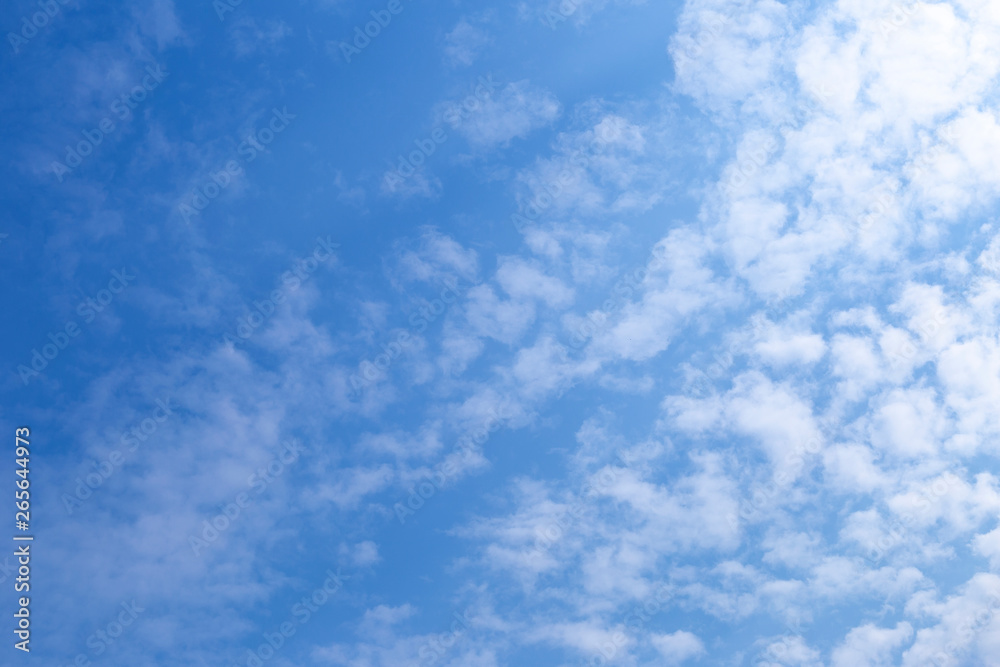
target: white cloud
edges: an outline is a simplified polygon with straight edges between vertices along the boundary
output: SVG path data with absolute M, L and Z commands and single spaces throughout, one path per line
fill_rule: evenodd
M 950 662 L 970 661 L 974 664 L 989 664 L 996 656 L 990 651 L 996 647 L 1000 628 L 997 611 L 1000 607 L 1000 580 L 996 575 L 980 573 L 961 586 L 956 594 L 940 602 L 932 590 L 912 597 L 906 608 L 908 613 L 931 620 L 934 624 L 917 631 L 915 643 L 903 653 L 901 667 L 916 667 L 932 660 Z
M 842 644 L 835 648 L 832 655 L 831 667 L 855 667 L 862 664 L 871 667 L 889 667 L 897 663 L 893 657 L 895 651 L 911 641 L 913 634 L 913 627 L 908 622 L 900 622 L 894 629 L 882 628 L 869 624 L 852 629 L 847 635 Z
M 429 174 L 426 169 L 421 167 L 416 169 L 413 174 L 405 178 L 399 177 L 397 170 L 391 170 L 384 173 L 381 181 L 380 192 L 384 195 L 398 196 L 404 199 L 412 197 L 422 197 L 428 199 L 435 199 L 441 195 L 443 187 L 439 177 Z
M 493 338 L 501 342 L 510 344 L 518 341 L 535 317 L 535 309 L 532 303 L 512 299 L 501 300 L 490 286 L 480 285 L 469 290 L 465 311 L 467 320 L 479 336 Z
M 938 444 L 949 434 L 949 422 L 939 406 L 940 402 L 933 391 L 925 389 L 895 390 L 889 393 L 875 410 L 872 421 L 871 441 L 876 450 L 880 450 L 899 457 L 916 459 L 932 457 L 937 454 Z
M 492 42 L 492 38 L 486 31 L 463 18 L 455 26 L 445 37 L 445 53 L 447 62 L 454 66 L 471 66 L 482 50 Z
M 799 474 L 804 456 L 823 447 L 826 439 L 814 417 L 810 399 L 798 396 L 792 387 L 775 384 L 760 374 L 750 373 L 736 378 L 733 389 L 726 397 L 725 412 L 732 427 L 736 432 L 751 436 L 758 440 L 775 466 L 793 477 Z
M 885 474 L 877 464 L 879 454 L 867 446 L 854 444 L 833 445 L 823 452 L 825 475 L 833 487 L 844 492 L 867 493 L 883 487 L 889 482 Z
M 672 49 L 677 61 L 677 89 L 691 95 L 733 139 L 718 189 L 683 180 L 685 193 L 705 197 L 697 220 L 678 220 L 654 206 L 672 200 L 679 163 L 667 104 L 581 103 L 546 155 L 516 173 L 519 202 L 533 202 L 557 180 L 562 186 L 525 238 L 528 254 L 498 256 L 496 273 L 480 282 L 480 265 L 494 259 L 432 229 L 396 246 L 385 261 L 391 283 L 402 293 L 455 277 L 469 287 L 443 322 L 439 356 L 429 340 L 412 353 L 418 396 L 401 408 L 416 425 L 363 429 L 342 446 L 335 424 L 345 415 L 379 415 L 409 395 L 389 382 L 357 403 L 345 398 L 346 370 L 332 359 L 355 352 L 348 339 L 329 334 L 317 311 L 320 291 L 305 290 L 254 339 L 255 347 L 186 354 L 140 377 L 145 384 L 183 387 L 183 406 L 191 415 L 123 488 L 142 502 L 143 514 L 111 541 L 130 565 L 125 575 L 111 570 L 86 523 L 65 526 L 74 548 L 91 555 L 64 576 L 93 576 L 98 592 L 123 575 L 158 599 L 212 576 L 218 590 L 208 614 L 266 597 L 280 581 L 240 585 L 258 566 L 255 535 L 272 535 L 291 510 L 303 508 L 366 532 L 379 493 L 411 481 L 455 453 L 444 445 L 452 431 L 481 425 L 491 409 L 510 403 L 509 427 L 529 425 L 556 452 L 572 411 L 546 415 L 543 409 L 577 381 L 642 391 L 670 385 L 661 421 L 641 430 L 643 396 L 628 397 L 628 435 L 617 435 L 588 420 L 577 432 L 580 448 L 565 459 L 569 473 L 520 478 L 457 533 L 474 544 L 476 559 L 460 553 L 449 574 L 510 576 L 532 596 L 509 590 L 511 644 L 541 643 L 587 653 L 615 639 L 620 610 L 645 600 L 655 582 L 670 580 L 678 610 L 698 609 L 726 622 L 762 616 L 809 621 L 827 631 L 830 608 L 859 610 L 862 617 L 826 636 L 831 665 L 888 664 L 920 665 L 943 652 L 985 665 L 1000 649 L 989 593 L 999 586 L 963 549 L 997 564 L 1000 485 L 992 474 L 958 469 L 997 449 L 1000 354 L 995 332 L 1000 288 L 993 278 L 996 240 L 982 239 L 945 257 L 945 242 L 996 197 L 998 128 L 991 88 L 1000 69 L 995 2 L 934 3 L 896 24 L 891 3 L 844 0 L 799 15 L 797 6 L 767 0 L 687 2 Z M 204 505 L 226 501 L 259 464 L 294 415 L 322 446 L 302 488 L 283 478 L 248 522 L 255 530 L 229 534 L 207 569 L 169 560 L 176 577 L 152 577 L 164 554 L 204 517 Z M 571 355 L 558 338 L 586 284 L 614 278 L 609 251 L 648 226 L 664 237 L 665 264 L 642 278 L 586 349 Z M 318 648 L 314 659 L 348 665 L 411 664 L 429 635 L 406 633 L 417 607 L 397 602 L 372 607 L 357 623 L 358 641 Z M 459 129 L 477 150 L 505 145 L 561 118 L 554 94 L 521 82 L 508 86 Z M 677 393 L 687 353 L 706 352 L 717 327 L 735 357 L 706 398 Z M 794 477 L 750 531 L 732 524 L 749 487 L 779 470 Z M 681 631 L 635 637 L 623 646 L 652 645 L 669 661 L 703 657 L 716 642 Z M 119 370 L 93 382 L 80 408 L 82 426 L 117 408 L 108 397 L 133 390 Z M 821 654 L 798 635 L 764 642 L 767 665 L 822 665 Z M 362 293 L 355 302 L 366 335 L 388 326 L 396 315 L 387 301 Z M 504 652 L 485 641 L 457 648 L 441 664 L 502 665 Z M 383 556 L 374 540 L 345 536 L 341 556 L 360 568 L 375 566 Z M 539 534 L 564 520 L 587 482 L 600 490 L 587 499 L 585 518 L 561 527 L 549 548 L 534 550 Z M 478 46 L 460 23 L 448 38 L 448 55 L 458 64 L 472 62 Z M 612 449 L 651 440 L 657 451 L 620 470 L 607 462 Z M 873 594 L 906 606 L 893 629 L 869 622 Z M 916 569 L 945 560 L 969 582 L 955 590 Z M 213 322 L 219 293 L 195 307 L 177 308 L 184 321 Z M 877 566 L 857 559 L 889 534 L 894 541 Z M 478 449 L 458 472 L 487 468 L 500 457 Z M 794 455 L 811 442 L 821 447 L 822 468 L 806 477 L 814 459 Z M 433 196 L 435 180 L 418 174 L 407 188 Z M 727 312 L 756 311 L 754 332 Z M 713 142 L 694 132 L 685 143 L 700 150 Z M 284 357 L 257 364 L 259 351 Z M 485 371 L 468 378 L 480 357 Z M 916 515 L 899 534 L 898 520 Z
M 474 249 L 464 247 L 452 237 L 441 233 L 436 228 L 426 228 L 422 230 L 417 249 L 409 248 L 400 243 L 396 262 L 399 277 L 404 280 L 428 282 L 437 285 L 447 285 L 451 280 L 458 279 L 469 282 L 474 282 L 478 271 L 478 254 Z
M 547 275 L 536 264 L 527 262 L 517 257 L 499 258 L 499 265 L 496 275 L 496 280 L 511 297 L 520 300 L 531 299 L 543 302 L 553 308 L 566 308 L 572 303 L 573 291 L 558 279 Z
M 481 101 L 481 107 L 455 128 L 475 149 L 488 149 L 509 144 L 513 139 L 525 137 L 531 132 L 554 121 L 560 115 L 560 103 L 550 91 L 531 85 L 526 79 L 508 84 L 488 99 Z
M 819 361 L 824 356 L 827 347 L 823 337 L 790 321 L 781 325 L 768 322 L 758 333 L 754 351 L 765 362 L 777 368 L 786 368 L 791 365 L 797 366 L 810 365 Z
M 285 39 L 293 34 L 291 27 L 284 22 L 271 20 L 261 22 L 246 16 L 233 20 L 230 35 L 236 55 L 242 58 L 259 53 L 272 56 L 280 49 L 281 44 Z
M 694 634 L 684 631 L 678 631 L 671 634 L 659 635 L 651 635 L 650 641 L 668 665 L 679 665 L 691 659 L 705 654 L 705 649 L 701 640 Z
M 764 651 L 765 661 L 757 663 L 763 667 L 823 667 L 819 652 L 809 646 L 801 636 L 789 636 L 773 642 L 767 646 Z

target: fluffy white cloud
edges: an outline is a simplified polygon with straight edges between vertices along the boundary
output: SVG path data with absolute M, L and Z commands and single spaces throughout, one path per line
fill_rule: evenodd
M 489 34 L 482 28 L 463 18 L 455 26 L 445 37 L 445 55 L 448 62 L 453 65 L 467 66 L 472 65 L 479 54 L 492 40 Z
M 909 623 L 901 622 L 894 628 L 882 628 L 869 624 L 852 629 L 847 635 L 843 643 L 833 651 L 831 663 L 832 667 L 853 667 L 857 665 L 868 665 L 872 667 L 888 667 L 897 663 L 893 656 L 896 651 L 911 640 L 913 636 L 913 628 Z
M 561 108 L 555 96 L 547 90 L 531 85 L 529 81 L 523 80 L 507 84 L 488 99 L 481 101 L 480 106 L 455 128 L 476 149 L 488 149 L 509 144 L 513 139 L 525 137 L 531 132 L 552 122 L 559 116 Z
M 650 641 L 660 654 L 667 665 L 678 665 L 704 654 L 705 650 L 703 643 L 696 635 L 685 631 L 678 631 L 672 634 L 658 635 L 651 635 Z

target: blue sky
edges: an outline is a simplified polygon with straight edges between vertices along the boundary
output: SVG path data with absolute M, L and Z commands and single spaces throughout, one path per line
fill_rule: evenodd
M 542 0 L 506 3 L 310 0 L 277 5 L 254 2 L 16 2 L 4 5 L 3 162 L 0 262 L 5 307 L 2 429 L 32 429 L 32 654 L 0 648 L 2 665 L 326 666 L 677 665 L 851 666 L 997 665 L 1000 652 L 1000 417 L 1000 240 L 995 213 L 1000 186 L 1000 12 L 987 0 L 936 2 L 724 0 Z M 4 609 L 14 610 L 12 556 L 0 557 Z

